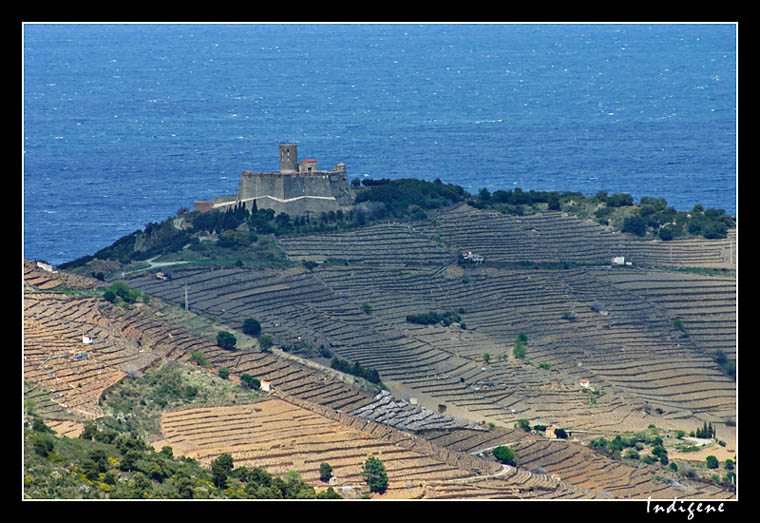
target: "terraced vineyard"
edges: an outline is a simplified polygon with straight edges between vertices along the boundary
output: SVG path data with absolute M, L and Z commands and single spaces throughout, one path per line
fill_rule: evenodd
M 452 211 L 445 213 L 437 218 L 437 225 L 431 227 L 431 233 L 440 237 L 446 244 L 455 246 L 464 251 L 476 252 L 484 256 L 488 263 L 543 262 L 564 262 L 609 263 L 613 257 L 622 256 L 638 266 L 667 266 L 725 268 L 734 268 L 736 263 L 736 229 L 731 230 L 727 238 L 722 240 L 710 240 L 698 239 L 663 241 L 644 240 L 607 229 L 592 221 L 583 221 L 560 212 L 550 212 L 524 216 L 511 216 L 492 211 L 482 211 L 463 205 Z
M 318 261 L 333 260 L 340 260 L 350 263 L 393 266 L 406 265 L 443 265 L 452 261 L 455 254 L 430 232 L 429 227 L 415 227 L 410 225 L 395 223 L 373 225 L 344 233 L 324 234 L 286 238 L 280 241 L 280 245 L 287 253 L 290 259 L 297 261 L 306 260 Z
M 519 429 L 509 429 L 497 427 L 485 432 L 439 429 L 426 431 L 424 437 L 433 444 L 477 456 L 487 455 L 489 450 L 506 443 L 518 455 L 518 467 L 531 473 L 545 474 L 580 487 L 592 490 L 603 498 L 628 499 L 644 499 L 648 497 L 664 499 L 677 497 L 720 498 L 731 497 L 728 492 L 716 486 L 698 482 L 679 480 L 668 473 L 651 466 L 637 465 L 613 459 L 570 441 L 559 439 L 548 439 L 536 434 L 528 434 Z M 661 478 L 672 480 L 663 482 Z
M 67 289 L 74 280 L 79 288 L 92 289 L 98 285 L 94 280 L 65 274 L 45 276 L 42 280 L 33 271 L 25 282 L 23 318 L 24 342 L 23 360 L 24 364 L 25 399 L 38 413 L 52 419 L 92 419 L 104 415 L 98 401 L 103 392 L 126 376 L 134 374 L 163 359 L 180 359 L 195 350 L 207 350 L 215 345 L 207 339 L 199 337 L 184 329 L 161 321 L 160 312 L 145 304 L 135 304 L 129 309 L 116 306 L 99 297 L 43 292 L 46 289 Z
M 709 277 L 691 274 L 659 271 L 599 274 L 618 288 L 629 291 L 658 306 L 670 317 L 680 319 L 685 333 L 694 343 L 708 354 L 712 354 L 719 350 L 724 352 L 730 358 L 736 361 L 737 333 L 737 317 L 736 313 L 737 293 L 736 280 L 731 278 Z
M 656 409 L 673 422 L 702 414 L 712 421 L 725 420 L 735 414 L 735 387 L 701 348 L 674 329 L 672 319 L 641 296 L 617 287 L 610 278 L 633 273 L 628 269 L 546 271 L 540 270 L 473 269 L 465 282 L 454 267 L 444 270 L 325 265 L 311 272 L 301 268 L 285 273 L 240 269 L 216 271 L 176 270 L 170 282 L 146 278 L 132 280 L 133 286 L 166 300 L 178 299 L 187 283 L 191 309 L 237 327 L 248 317 L 255 317 L 281 343 L 306 343 L 316 347 L 322 345 L 363 366 L 377 369 L 385 380 L 396 381 L 447 404 L 460 406 L 482 419 L 508 425 L 520 418 L 543 419 L 580 429 L 620 426 L 645 426 Z M 460 311 L 467 328 L 408 324 L 405 316 L 431 310 Z M 534 365 L 524 365 L 510 355 L 514 340 L 521 331 L 529 335 L 528 356 Z M 585 377 L 603 392 L 592 408 L 588 396 L 576 384 Z M 605 316 L 591 309 L 593 302 L 603 301 Z M 576 311 L 573 322 L 562 318 L 568 310 Z M 371 313 L 362 312 L 361 303 L 371 303 Z M 484 364 L 483 353 L 491 354 L 491 362 Z M 539 362 L 549 365 L 551 370 L 537 367 Z
M 100 417 L 99 396 L 114 383 L 151 365 L 170 360 L 190 361 L 192 353 L 202 352 L 212 373 L 225 366 L 234 381 L 246 374 L 272 383 L 275 397 L 262 403 L 166 412 L 162 422 L 165 444 L 206 464 L 225 451 L 239 464 L 261 466 L 279 476 L 293 470 L 318 487 L 319 463 L 329 462 L 344 493 L 362 495 L 361 465 L 370 454 L 382 457 L 392 482 L 384 497 L 439 499 L 482 498 L 554 498 L 731 497 L 731 493 L 716 485 L 662 481 L 663 469 L 609 459 L 575 441 L 555 441 L 513 429 L 518 420 L 564 428 L 578 434 L 612 434 L 655 426 L 690 431 L 706 422 L 714 423 L 735 449 L 736 383 L 714 362 L 717 350 L 736 360 L 736 279 L 660 270 L 665 266 L 733 269 L 736 249 L 735 230 L 725 240 L 641 241 L 559 213 L 517 217 L 462 207 L 438 215 L 428 225 L 381 224 L 341 233 L 283 238 L 279 244 L 291 260 L 317 261 L 318 266 L 281 269 L 241 267 L 171 268 L 169 279 L 157 279 L 151 271 L 132 275 L 127 284 L 152 296 L 150 303 L 118 307 L 98 296 L 96 280 L 51 273 L 31 263 L 24 263 L 24 398 L 64 433 L 73 434 L 80 428 L 71 421 Z M 397 396 L 330 368 L 324 351 L 377 371 L 392 390 L 405 391 Z M 255 340 L 239 334 L 246 318 L 256 318 L 275 343 L 273 352 L 261 352 Z M 508 445 L 518 454 L 518 467 L 501 467 L 489 452 L 497 445 Z M 432 311 L 458 315 L 454 323 L 421 325 L 407 318 Z M 236 331 L 242 350 L 220 349 L 210 333 L 220 329 Z M 456 255 L 467 250 L 484 255 L 484 264 L 458 265 Z M 204 329 L 183 324 L 185 300 Z M 525 358 L 514 356 L 515 340 L 524 333 Z M 634 261 L 632 267 L 609 266 L 615 255 Z
M 86 418 L 94 418 L 103 414 L 97 403 L 101 393 L 126 375 L 126 367 L 138 358 L 136 352 L 129 350 L 113 331 L 104 326 L 98 310 L 98 300 L 90 298 L 75 299 L 64 296 L 48 295 L 42 297 L 27 295 L 24 302 L 24 380 L 28 383 L 27 400 L 33 402 L 37 409 L 53 417 L 64 415 L 68 411 L 72 411 Z M 83 335 L 91 336 L 95 341 L 89 345 L 83 345 Z
M 330 483 L 345 495 L 353 496 L 368 493 L 360 470 L 367 457 L 374 456 L 384 463 L 389 479 L 389 486 L 386 493 L 374 497 L 412 499 L 445 499 L 492 498 L 503 499 L 552 497 L 593 498 L 595 493 L 557 480 L 546 474 L 534 474 L 512 467 L 502 467 L 494 462 L 440 448 L 420 438 L 374 423 L 289 398 L 272 400 L 255 404 L 213 409 L 192 409 L 166 413 L 162 419 L 162 430 L 166 438 L 163 442 L 204 463 L 209 463 L 222 453 L 230 453 L 237 465 L 264 468 L 276 475 L 284 475 L 291 471 L 299 473 L 302 479 L 316 486 L 326 486 L 319 478 L 319 464 L 325 462 L 331 464 L 334 479 Z

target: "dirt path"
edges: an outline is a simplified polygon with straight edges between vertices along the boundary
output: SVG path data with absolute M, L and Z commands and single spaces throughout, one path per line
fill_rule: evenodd
M 175 265 L 182 264 L 186 264 L 191 262 L 185 261 L 161 262 L 153 262 L 158 256 L 149 259 L 145 261 L 149 266 L 127 272 L 122 272 L 123 276 L 134 274 L 139 272 L 148 271 L 156 268 Z

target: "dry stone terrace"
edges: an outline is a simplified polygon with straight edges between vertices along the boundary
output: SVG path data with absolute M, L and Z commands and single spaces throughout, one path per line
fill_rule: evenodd
M 119 381 L 131 371 L 144 367 L 158 356 L 150 353 L 146 354 L 136 343 L 124 336 L 117 324 L 112 323 L 102 312 L 104 301 L 93 298 L 75 298 L 63 295 L 45 295 L 27 294 L 24 298 L 24 379 L 33 386 L 26 398 L 43 407 L 42 411 L 52 416 L 66 416 L 69 411 L 90 420 L 103 414 L 98 404 L 102 392 Z M 92 338 L 92 343 L 83 343 L 83 335 Z
M 300 267 L 283 272 L 245 269 L 175 270 L 171 281 L 161 281 L 145 276 L 130 281 L 133 287 L 180 304 L 187 286 L 191 310 L 220 319 L 224 324 L 241 325 L 246 317 L 258 318 L 266 332 L 285 344 L 305 342 L 315 347 L 323 345 L 343 357 L 379 371 L 382 377 L 400 383 L 504 425 L 520 418 L 540 418 L 575 427 L 647 424 L 646 419 L 655 409 L 667 418 L 682 419 L 697 415 L 702 419 L 725 420 L 735 414 L 735 385 L 720 372 L 698 338 L 685 337 L 673 327 L 671 310 L 648 295 L 630 291 L 630 282 L 640 269 L 597 267 L 558 270 L 440 267 L 379 266 L 372 264 L 322 265 L 310 271 Z M 407 315 L 430 311 L 459 311 L 467 327 L 420 326 L 404 321 Z M 529 334 L 528 357 L 534 365 L 520 365 L 510 354 L 515 339 L 520 332 Z M 604 393 L 592 408 L 577 384 L 584 377 Z M 383 241 L 377 230 L 362 240 L 375 246 Z M 573 322 L 562 317 L 569 309 L 576 313 Z M 551 370 L 537 368 L 539 361 L 551 364 Z M 370 314 L 361 310 L 363 302 L 372 305 Z M 604 311 L 593 310 L 594 302 L 602 302 Z M 493 359 L 486 365 L 482 358 L 486 351 Z M 352 249 L 361 252 L 357 234 Z M 731 310 L 730 298 L 722 303 Z
M 189 409 L 165 414 L 162 419 L 162 430 L 166 439 L 159 443 L 170 445 L 207 465 L 221 453 L 230 453 L 236 465 L 265 468 L 273 474 L 284 475 L 290 471 L 298 472 L 304 480 L 316 486 L 327 486 L 319 480 L 319 463 L 326 462 L 332 466 L 334 479 L 330 483 L 342 493 L 366 494 L 366 486 L 361 475 L 361 467 L 368 456 L 378 457 L 384 463 L 389 479 L 389 488 L 384 494 L 373 496 L 385 499 L 462 499 L 471 498 L 520 499 L 563 497 L 591 499 L 598 495 L 592 490 L 580 489 L 545 474 L 535 474 L 513 467 L 503 467 L 494 462 L 439 447 L 422 438 L 397 431 L 390 427 L 314 405 L 279 393 L 274 399 L 256 404 L 206 409 Z
M 717 486 L 703 483 L 682 481 L 674 484 L 658 481 L 657 477 L 670 477 L 669 473 L 654 468 L 626 463 L 595 452 L 572 441 L 557 439 L 548 439 L 535 433 L 527 434 L 521 430 L 496 427 L 487 432 L 436 430 L 425 431 L 424 437 L 430 442 L 450 449 L 475 455 L 484 455 L 496 446 L 507 445 L 517 454 L 519 469 L 533 473 L 553 475 L 574 485 L 593 490 L 603 498 L 629 499 L 668 498 L 689 496 L 719 499 L 729 497 L 729 493 Z
M 430 228 L 421 226 L 416 227 L 406 224 L 388 223 L 368 226 L 355 230 L 339 233 L 288 237 L 279 241 L 280 246 L 284 249 L 290 259 L 297 261 L 306 260 L 320 261 L 331 260 L 341 260 L 350 263 L 359 263 L 367 265 L 404 266 L 428 265 L 441 266 L 453 261 L 455 253 L 444 245 L 430 232 Z
M 692 274 L 657 271 L 600 273 L 600 278 L 605 279 L 619 288 L 634 293 L 661 308 L 670 317 L 680 319 L 689 338 L 707 353 L 713 353 L 720 349 L 730 358 L 736 360 L 737 337 L 736 322 L 737 284 L 735 279 L 730 278 L 708 277 Z
M 491 264 L 525 262 L 562 262 L 609 263 L 612 258 L 621 256 L 639 266 L 672 266 L 734 269 L 736 265 L 736 229 L 730 229 L 727 239 L 717 240 L 691 239 L 686 240 L 658 241 L 648 240 L 610 230 L 590 220 L 584 220 L 559 212 L 551 212 L 522 216 L 505 215 L 494 211 L 478 210 L 466 205 L 462 205 L 439 216 L 429 230 L 448 245 L 454 246 L 463 251 L 479 252 Z
M 32 285 L 25 297 L 25 326 L 31 334 L 28 356 L 36 356 L 32 347 L 49 354 L 68 350 L 55 345 L 67 337 L 81 344 L 66 328 L 76 325 L 99 326 L 111 335 L 113 353 L 118 356 L 112 368 L 136 369 L 157 357 L 189 361 L 191 351 L 200 350 L 210 359 L 210 373 L 223 366 L 231 369 L 233 380 L 245 373 L 272 381 L 279 398 L 308 412 L 290 417 L 311 427 L 314 414 L 345 423 L 348 419 L 356 434 L 371 426 L 370 437 L 401 444 L 401 449 L 386 450 L 393 478 L 400 478 L 386 497 L 438 499 L 495 498 L 556 498 L 633 497 L 664 493 L 664 483 L 645 480 L 649 476 L 610 465 L 588 470 L 584 460 L 570 459 L 564 469 L 557 460 L 556 447 L 528 445 L 543 438 L 499 426 L 490 428 L 430 411 L 352 386 L 352 380 L 275 353 L 250 351 L 228 352 L 216 346 L 214 342 L 163 320 L 175 310 L 156 297 L 149 306 L 138 305 L 127 311 L 94 297 L 81 298 L 37 292 Z M 584 420 L 614 431 L 630 420 L 633 427 L 652 420 L 633 411 L 621 393 L 602 395 L 594 413 L 572 379 L 559 378 L 538 367 L 497 360 L 486 367 L 506 383 L 488 381 L 479 352 L 456 354 L 462 335 L 478 334 L 480 343 L 495 337 L 484 329 L 415 326 L 396 317 L 423 299 L 414 293 L 419 283 L 431 278 L 442 287 L 431 294 L 436 304 L 449 305 L 444 294 L 467 296 L 458 270 L 405 270 L 397 281 L 407 280 L 405 285 L 391 287 L 393 269 L 350 267 L 322 267 L 311 273 L 303 270 L 263 271 L 253 274 L 238 269 L 215 273 L 231 275 L 237 284 L 246 284 L 253 277 L 268 290 L 256 294 L 275 294 L 287 282 L 317 280 L 315 288 L 331 289 L 351 271 L 362 275 L 361 284 L 381 298 L 386 287 L 402 297 L 404 288 L 415 297 L 397 311 L 391 301 L 368 315 L 358 309 L 352 296 L 362 296 L 352 285 L 345 285 L 325 300 L 333 306 L 311 307 L 330 326 L 338 310 L 346 315 L 339 334 L 350 339 L 364 335 L 359 327 L 369 319 L 385 349 L 407 357 L 408 366 L 419 364 L 418 356 L 430 356 L 411 372 L 390 362 L 391 355 L 375 354 L 389 374 L 430 391 L 445 401 L 460 402 L 468 409 L 510 422 L 516 417 L 560 418 L 561 410 L 578 420 L 574 427 L 581 428 Z M 314 477 L 321 455 L 315 468 L 307 459 L 292 455 L 292 448 L 248 449 L 253 435 L 247 428 L 246 414 L 201 408 L 202 420 L 185 426 L 200 428 L 213 422 L 232 430 L 212 429 L 207 437 L 199 432 L 179 436 L 176 453 L 185 450 L 210 459 L 220 451 L 237 452 L 241 460 L 259 456 L 271 467 L 289 467 Z M 520 461 L 517 468 L 502 469 L 492 461 L 481 460 L 476 468 L 471 460 L 500 444 L 525 445 L 525 463 L 543 465 L 547 472 L 532 471 Z M 71 401 L 62 400 L 39 386 L 45 377 L 25 369 L 40 393 L 34 399 L 49 402 L 48 414 L 61 418 L 73 412 Z M 132 279 L 129 284 L 159 284 L 154 292 L 183 289 L 181 270 L 171 281 Z M 340 453 L 324 455 L 343 466 L 347 486 L 362 464 L 342 462 Z M 186 272 L 211 287 L 219 284 L 204 271 Z M 717 491 L 693 489 L 696 497 L 720 497 L 729 494 L 716 487 Z M 62 369 L 72 376 L 82 360 L 62 360 Z M 410 430 L 436 446 L 434 452 L 419 439 L 411 438 Z M 319 451 L 330 452 L 339 444 L 332 440 Z M 408 432 L 389 432 L 390 425 L 375 423 L 381 420 Z M 539 348 L 538 337 L 528 342 L 529 350 Z M 583 450 L 577 443 L 564 442 L 568 449 Z M 273 304 L 273 317 L 277 318 L 277 299 L 264 302 Z M 67 425 L 59 422 L 62 432 L 71 433 Z M 529 272 L 532 282 L 542 271 Z M 438 370 L 432 376 L 425 362 Z M 219 446 L 227 435 L 229 446 Z M 361 350 L 361 342 L 348 347 Z M 508 332 L 509 342 L 518 330 Z M 558 472 L 562 480 L 549 475 Z M 308 299 L 316 301 L 317 291 Z

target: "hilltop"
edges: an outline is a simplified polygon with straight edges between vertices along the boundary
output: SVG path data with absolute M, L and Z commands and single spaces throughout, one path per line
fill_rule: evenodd
M 236 465 L 264 468 L 275 476 L 297 476 L 313 487 L 332 487 L 346 496 L 442 499 L 487 498 L 732 498 L 736 465 L 736 221 L 719 210 L 676 211 L 656 197 L 635 204 L 627 195 L 486 191 L 471 196 L 455 185 L 415 180 L 365 180 L 350 211 L 295 218 L 265 210 L 230 209 L 219 213 L 184 213 L 126 236 L 100 252 L 62 266 L 54 273 L 34 262 L 25 262 L 24 326 L 25 402 L 30 423 L 38 418 L 54 427 L 84 427 L 85 421 L 104 429 L 135 431 L 158 451 L 165 446 L 207 468 L 219 454 L 230 453 Z M 203 371 L 216 380 L 202 402 L 155 406 L 151 424 L 137 426 L 115 401 L 134 388 L 133 401 L 154 405 L 155 394 L 130 385 L 173 362 Z M 368 492 L 360 468 L 369 455 L 381 456 L 391 481 L 385 494 Z M 256 399 L 241 395 L 252 376 L 269 389 Z M 499 461 L 493 450 L 506 445 L 517 455 L 511 466 Z M 320 483 L 319 463 L 329 462 L 336 480 Z M 704 448 L 687 439 L 709 425 Z M 704 453 L 719 457 L 719 469 L 708 469 Z M 232 334 L 236 343 L 221 347 L 219 332 Z M 230 495 L 205 485 L 202 492 Z
M 254 265 L 287 266 L 290 259 L 277 242 L 281 238 L 356 230 L 370 225 L 393 222 L 406 224 L 428 232 L 437 225 L 438 216 L 463 206 L 514 218 L 516 224 L 542 216 L 573 216 L 605 233 L 624 233 L 628 244 L 637 245 L 629 240 L 658 240 L 671 246 L 669 251 L 677 251 L 684 241 L 700 239 L 726 239 L 736 227 L 736 220 L 721 209 L 705 209 L 697 203 L 691 211 L 677 211 L 662 198 L 643 197 L 637 205 L 630 195 L 599 192 L 593 197 L 571 192 L 522 191 L 519 187 L 510 191 L 497 190 L 492 194 L 484 188 L 476 195 L 471 195 L 458 185 L 412 179 L 388 180 L 364 179 L 361 186 L 355 178 L 352 183 L 356 196 L 353 205 L 338 210 L 294 216 L 268 209 L 247 208 L 243 205 L 229 205 L 215 212 L 191 212 L 184 208 L 179 209 L 176 216 L 161 222 L 152 222 L 93 254 L 62 264 L 60 268 L 102 279 L 127 271 L 148 267 L 146 260 L 170 262 L 181 261 L 216 265 L 243 264 Z M 563 260 L 564 255 L 554 252 L 551 261 Z M 528 263 L 540 261 L 524 255 L 521 260 Z M 735 260 L 735 250 L 724 255 Z M 732 270 L 731 263 L 717 268 Z M 680 260 L 677 264 L 690 264 L 689 260 Z

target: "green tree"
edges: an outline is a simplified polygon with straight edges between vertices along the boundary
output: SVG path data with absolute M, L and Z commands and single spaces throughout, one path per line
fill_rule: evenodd
M 98 434 L 98 430 L 96 426 L 92 422 L 84 423 L 84 429 L 78 438 L 82 439 L 91 440 L 95 438 Z
M 247 318 L 243 323 L 243 332 L 250 336 L 258 336 L 261 331 L 261 325 L 256 319 L 252 318 Z
M 131 471 L 137 469 L 137 461 L 143 456 L 138 450 L 131 449 L 124 452 L 122 458 L 119 462 L 119 469 L 123 471 Z
M 319 468 L 320 476 L 320 480 L 324 482 L 328 482 L 332 476 L 332 467 L 327 463 L 321 463 Z
M 32 424 L 32 428 L 35 432 L 46 433 L 54 433 L 55 431 L 46 425 L 42 419 L 43 418 L 35 418 Z
M 219 377 L 226 380 L 229 377 L 230 373 L 229 369 L 223 367 L 219 369 L 218 373 Z
M 191 352 L 190 361 L 199 365 L 200 366 L 204 366 L 208 365 L 208 361 L 203 352 L 199 351 Z
M 262 352 L 271 352 L 271 348 L 273 344 L 273 339 L 269 336 L 261 336 L 259 339 L 259 345 Z
M 228 483 L 228 475 L 233 469 L 233 458 L 228 453 L 223 453 L 211 462 L 212 481 L 217 488 L 225 488 Z
M 236 339 L 234 335 L 226 331 L 219 331 L 216 338 L 218 346 L 224 349 L 229 350 L 233 350 L 236 344 Z
M 708 469 L 715 469 L 719 468 L 719 461 L 715 456 L 711 455 L 706 457 L 706 462 Z
M 183 473 L 177 475 L 173 481 L 176 489 L 176 494 L 177 498 L 182 499 L 192 499 L 194 496 L 194 492 L 193 483 L 191 479 Z
M 43 457 L 48 457 L 49 455 L 54 449 L 55 444 L 52 438 L 45 436 L 40 436 L 34 442 L 33 446 L 35 453 Z
M 622 232 L 635 234 L 638 236 L 644 236 L 646 233 L 646 222 L 641 217 L 637 216 L 630 216 L 624 220 L 622 228 Z
M 513 351 L 513 355 L 517 358 L 520 359 L 524 359 L 526 354 L 526 350 L 521 339 L 519 338 L 518 338 L 515 343 Z
M 250 388 L 254 390 L 259 390 L 261 385 L 260 380 L 257 379 L 246 373 L 244 373 L 240 379 L 242 388 Z
M 334 487 L 330 487 L 325 491 L 321 492 L 315 496 L 318 499 L 344 499 L 332 488 Z
M 106 472 L 108 469 L 108 462 L 106 452 L 102 449 L 94 449 L 88 452 L 87 457 L 89 459 L 96 465 L 98 472 Z
M 515 466 L 516 463 L 515 458 L 515 452 L 508 447 L 504 446 L 498 446 L 492 451 L 495 458 L 504 464 Z
M 388 478 L 386 473 L 384 464 L 377 458 L 371 456 L 367 458 L 363 467 L 361 474 L 365 479 L 369 486 L 371 492 L 383 493 L 387 489 L 388 483 Z

